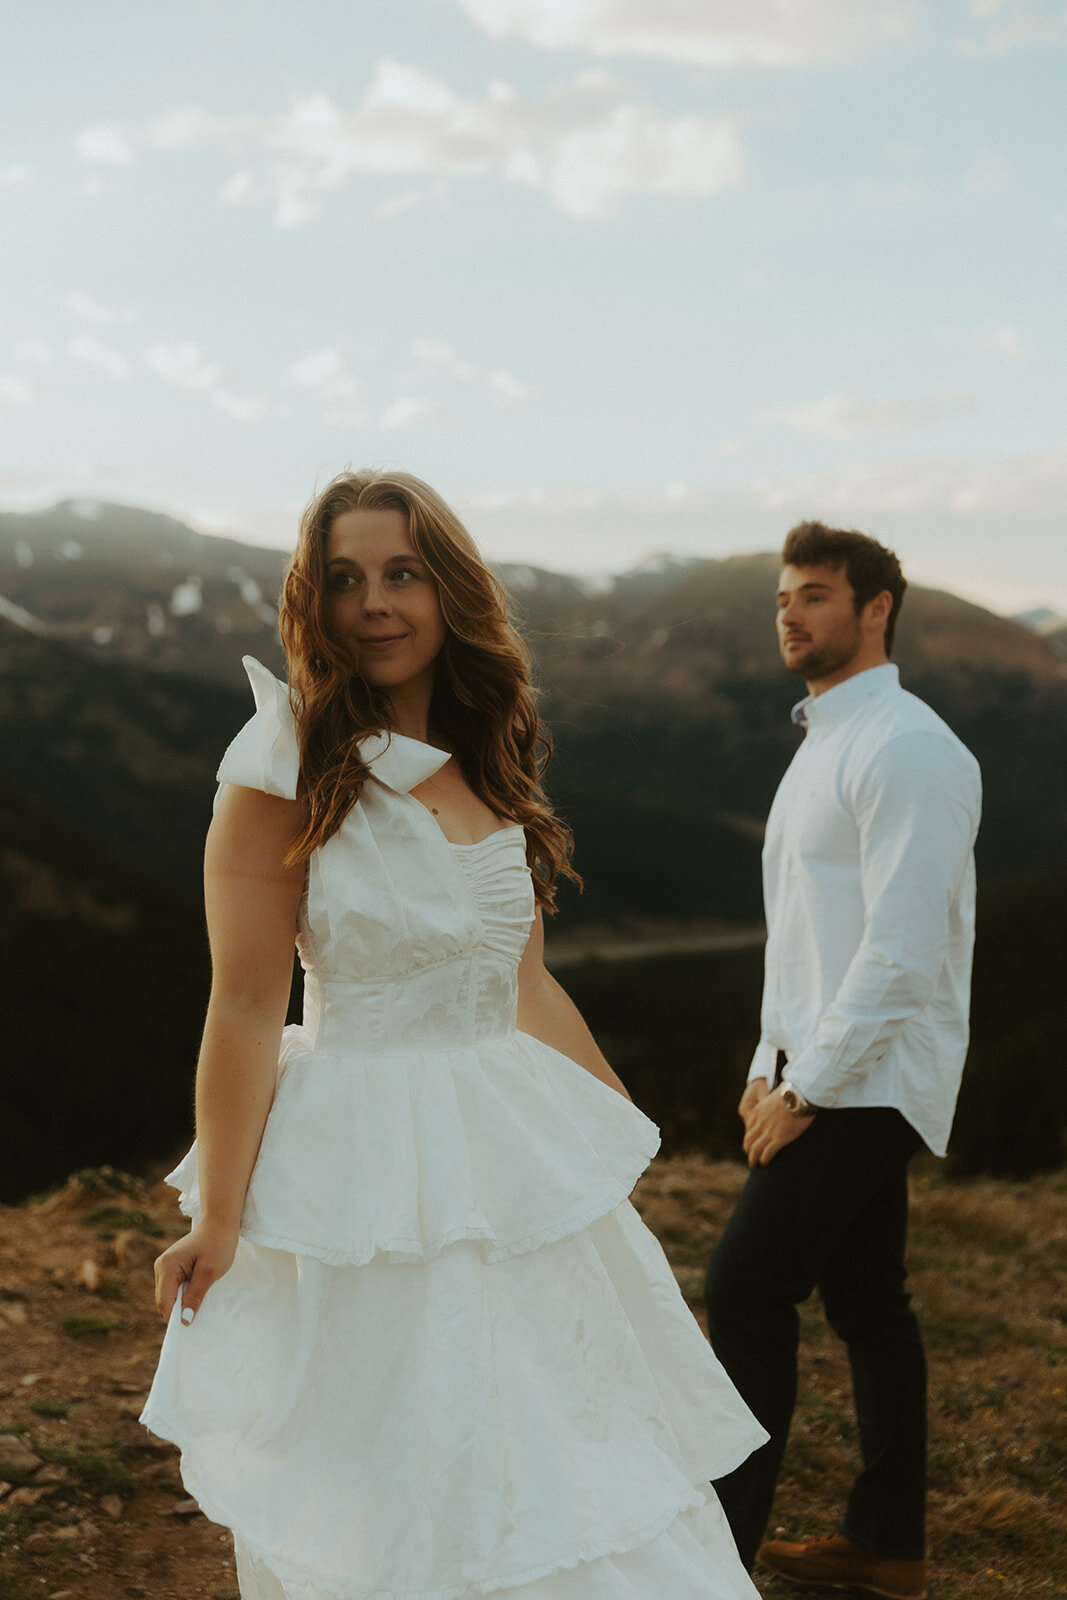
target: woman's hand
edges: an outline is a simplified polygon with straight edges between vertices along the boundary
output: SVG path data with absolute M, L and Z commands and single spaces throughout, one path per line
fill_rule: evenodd
M 168 1320 L 180 1287 L 185 1284 L 182 1303 L 182 1321 L 187 1324 L 192 1322 L 209 1288 L 230 1270 L 239 1237 L 239 1229 L 201 1221 L 190 1232 L 158 1257 L 155 1262 L 155 1297 L 157 1309 L 164 1320 Z

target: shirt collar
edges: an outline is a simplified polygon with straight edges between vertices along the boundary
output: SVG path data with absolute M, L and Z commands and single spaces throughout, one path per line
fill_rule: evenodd
M 370 768 L 373 777 L 396 793 L 406 794 L 437 772 L 451 758 L 449 753 L 410 737 L 384 731 L 379 731 L 360 740 L 359 749 L 362 759 Z
M 895 663 L 887 663 L 857 673 L 819 696 L 809 695 L 794 706 L 791 715 L 793 722 L 803 728 L 832 727 L 848 719 L 864 702 L 884 695 L 899 687 L 899 669 Z

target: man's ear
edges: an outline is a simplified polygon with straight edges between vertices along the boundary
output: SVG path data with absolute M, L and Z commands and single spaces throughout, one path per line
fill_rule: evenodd
M 863 609 L 865 623 L 871 632 L 884 634 L 893 606 L 893 597 L 890 591 L 884 589 L 871 599 Z

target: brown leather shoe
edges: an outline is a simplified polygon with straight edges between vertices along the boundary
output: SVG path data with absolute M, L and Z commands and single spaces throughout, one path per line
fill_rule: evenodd
M 926 1600 L 926 1561 L 879 1557 L 864 1550 L 839 1534 L 798 1542 L 776 1540 L 764 1543 L 757 1552 L 757 1563 L 770 1572 L 796 1583 L 851 1589 L 892 1600 Z

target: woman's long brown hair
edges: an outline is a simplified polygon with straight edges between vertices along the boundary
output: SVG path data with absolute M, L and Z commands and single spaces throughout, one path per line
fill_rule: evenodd
M 527 829 L 527 853 L 539 905 L 554 911 L 555 881 L 561 874 L 581 884 L 570 863 L 571 833 L 548 804 L 540 779 L 551 754 L 551 740 L 538 715 L 531 686 L 529 652 L 508 619 L 506 597 L 462 523 L 434 490 L 408 473 L 364 471 L 340 474 L 313 498 L 302 517 L 298 542 L 285 577 L 280 605 L 281 636 L 289 664 L 290 692 L 297 728 L 307 820 L 289 855 L 292 863 L 306 859 L 335 833 L 361 792 L 370 770 L 359 754 L 359 743 L 366 735 L 393 726 L 388 696 L 359 677 L 352 650 L 334 631 L 329 611 L 326 571 L 326 540 L 335 517 L 354 510 L 399 510 L 407 519 L 412 545 L 433 576 L 447 632 L 436 670 L 429 720 L 432 736 L 449 747 L 472 791 L 497 814 Z

